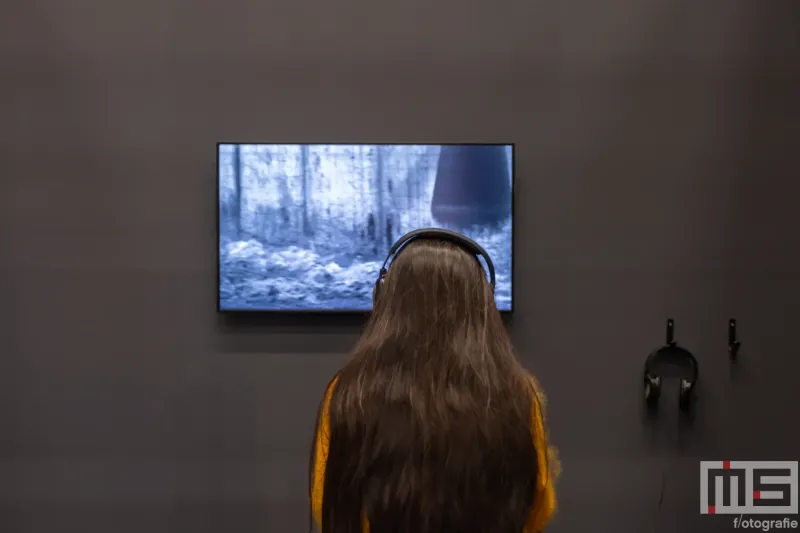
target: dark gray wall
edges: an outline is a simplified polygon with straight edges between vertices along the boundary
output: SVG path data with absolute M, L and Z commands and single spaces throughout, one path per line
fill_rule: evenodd
M 517 141 L 516 311 L 511 329 L 520 353 L 550 394 L 553 437 L 562 454 L 561 513 L 551 531 L 652 531 L 663 472 L 667 472 L 660 531 L 730 531 L 729 519 L 698 516 L 698 459 L 798 459 L 798 345 L 800 149 L 800 19 L 796 2 L 649 0 L 541 2 L 360 2 L 159 0 L 111 1 L 5 0 L 0 8 L 0 530 L 6 532 L 291 532 L 305 527 L 305 471 L 313 415 L 320 393 L 358 335 L 359 321 L 286 319 L 224 322 L 215 315 L 215 141 L 221 140 Z M 678 341 L 699 353 L 704 383 L 693 429 L 679 423 L 674 394 L 668 394 L 659 426 L 642 423 L 640 379 L 643 354 L 662 343 L 665 317 L 674 316 Z M 734 373 L 726 357 L 726 319 L 738 317 L 744 358 Z

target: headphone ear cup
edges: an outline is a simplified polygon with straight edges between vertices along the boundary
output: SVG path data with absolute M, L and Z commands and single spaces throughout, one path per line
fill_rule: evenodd
M 645 401 L 649 406 L 653 407 L 657 404 L 660 397 L 661 379 L 659 376 L 647 375 L 645 377 Z
M 679 405 L 680 409 L 684 411 L 688 411 L 691 406 L 692 388 L 692 383 L 685 379 L 681 379 L 680 383 L 679 400 Z
M 373 288 L 373 307 L 376 305 L 381 289 L 383 283 L 386 275 L 386 270 L 382 268 Z
M 373 300 L 373 308 L 377 302 L 378 296 L 380 291 L 380 287 L 382 283 L 382 278 L 379 278 L 374 285 L 373 290 L 372 298 Z

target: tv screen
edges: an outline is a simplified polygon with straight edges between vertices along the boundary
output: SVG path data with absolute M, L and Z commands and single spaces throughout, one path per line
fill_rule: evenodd
M 372 307 L 372 289 L 389 248 L 402 235 L 417 228 L 436 227 L 457 231 L 473 239 L 489 253 L 496 270 L 496 301 L 499 311 L 512 311 L 512 239 L 513 145 L 483 144 L 414 145 L 408 144 L 356 145 L 332 144 L 218 144 L 218 307 L 220 311 L 369 311 Z

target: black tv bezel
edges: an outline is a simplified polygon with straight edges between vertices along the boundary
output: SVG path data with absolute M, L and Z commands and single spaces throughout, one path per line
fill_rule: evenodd
M 318 145 L 355 146 L 360 145 L 383 146 L 459 146 L 470 145 L 493 146 L 511 146 L 512 156 L 511 167 L 512 171 L 511 184 L 511 300 L 510 310 L 499 310 L 503 316 L 513 316 L 516 298 L 515 251 L 515 229 L 516 223 L 515 212 L 516 196 L 515 192 L 516 182 L 516 143 L 512 142 L 310 142 L 218 141 L 216 145 L 215 186 L 215 195 L 216 203 L 215 207 L 216 281 L 216 305 L 218 314 L 227 316 L 262 315 L 335 315 L 361 317 L 369 315 L 373 309 L 358 310 L 354 309 L 231 309 L 222 307 L 220 286 L 221 272 L 220 241 L 221 237 L 219 169 L 220 157 L 219 149 L 221 145 Z

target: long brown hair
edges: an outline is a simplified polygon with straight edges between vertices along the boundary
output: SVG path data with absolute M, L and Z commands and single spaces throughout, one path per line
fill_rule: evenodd
M 419 239 L 407 245 L 392 262 L 371 317 L 349 363 L 340 371 L 329 403 L 330 439 L 323 490 L 322 533 L 360 533 L 364 516 L 369 520 L 370 533 L 522 533 L 533 500 L 537 477 L 537 455 L 531 435 L 531 412 L 535 394 L 532 380 L 515 356 L 482 266 L 473 255 L 450 243 Z

